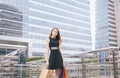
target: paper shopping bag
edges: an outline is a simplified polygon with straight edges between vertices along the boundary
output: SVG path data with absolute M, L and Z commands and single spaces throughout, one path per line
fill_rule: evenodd
M 39 78 L 47 78 L 48 76 L 49 70 L 47 69 L 42 69 L 42 70 L 40 74 Z

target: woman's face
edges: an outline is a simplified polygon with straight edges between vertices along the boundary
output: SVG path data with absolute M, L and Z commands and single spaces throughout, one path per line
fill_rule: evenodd
M 58 33 L 58 30 L 57 29 L 53 29 L 52 34 L 53 37 L 56 37 Z

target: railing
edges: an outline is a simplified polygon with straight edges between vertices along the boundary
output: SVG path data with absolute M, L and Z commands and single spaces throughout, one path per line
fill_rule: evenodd
M 67 70 L 70 77 L 71 78 L 120 78 L 120 53 L 119 48 L 106 48 L 97 50 L 94 51 L 84 52 L 80 54 L 72 55 L 72 57 L 78 57 L 80 60 L 77 62 L 70 63 L 66 62 L 65 61 L 65 66 Z M 46 68 L 45 61 L 46 60 L 40 60 L 38 61 L 30 62 L 26 64 L 21 64 L 5 65 L 1 65 L 0 63 L 0 78 L 39 78 L 40 73 L 43 68 Z M 101 52 L 104 52 L 106 56 L 104 57 L 100 57 L 99 59 L 99 56 Z M 101 61 L 99 60 L 103 60 L 103 62 Z M 54 77 L 54 74 L 53 75 Z
M 11 45 L 4 44 L 0 44 L 0 48 L 5 49 L 14 49 L 14 51 L 9 53 L 5 55 L 4 53 L 4 55 L 0 55 L 0 78 L 17 78 L 16 74 L 17 75 L 18 74 L 19 76 L 19 65 L 15 65 L 18 64 L 19 60 L 19 55 L 16 54 L 20 54 L 22 52 L 26 52 L 24 51 L 28 48 L 25 46 Z M 23 67 L 25 66 L 20 66 Z
M 82 78 L 120 78 L 120 72 L 119 74 L 120 70 L 120 48 L 118 47 L 109 47 L 107 48 L 99 49 L 92 51 L 86 52 L 79 54 L 75 55 L 78 56 L 81 58 L 82 72 L 81 70 L 82 74 Z M 105 56 L 101 57 L 101 52 L 103 56 L 104 55 Z M 78 78 L 80 78 L 79 76 Z
M 12 65 L 1 65 L 0 68 L 0 78 L 39 78 L 39 77 L 41 70 L 41 69 L 45 68 L 45 64 L 16 64 Z M 102 68 L 99 66 L 97 65 L 91 65 L 93 64 L 87 66 L 86 64 L 84 67 L 84 76 L 85 74 L 84 78 L 114 78 L 113 71 L 113 66 L 111 65 L 112 66 L 108 65 L 101 65 L 104 66 L 103 69 L 105 69 L 105 71 L 101 71 Z M 65 66 L 69 74 L 70 78 L 83 78 L 83 72 L 82 74 L 83 70 L 82 65 L 78 64 L 69 64 Z M 120 67 L 119 65 L 118 67 Z M 54 74 L 53 75 L 54 77 Z

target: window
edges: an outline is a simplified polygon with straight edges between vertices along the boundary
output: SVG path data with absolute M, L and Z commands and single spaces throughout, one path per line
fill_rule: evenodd
M 113 0 L 109 0 L 109 2 L 113 3 Z

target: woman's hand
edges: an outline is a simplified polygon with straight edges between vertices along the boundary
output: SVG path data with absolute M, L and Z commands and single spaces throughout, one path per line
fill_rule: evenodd
M 49 66 L 49 62 L 47 60 L 46 64 L 47 68 Z

